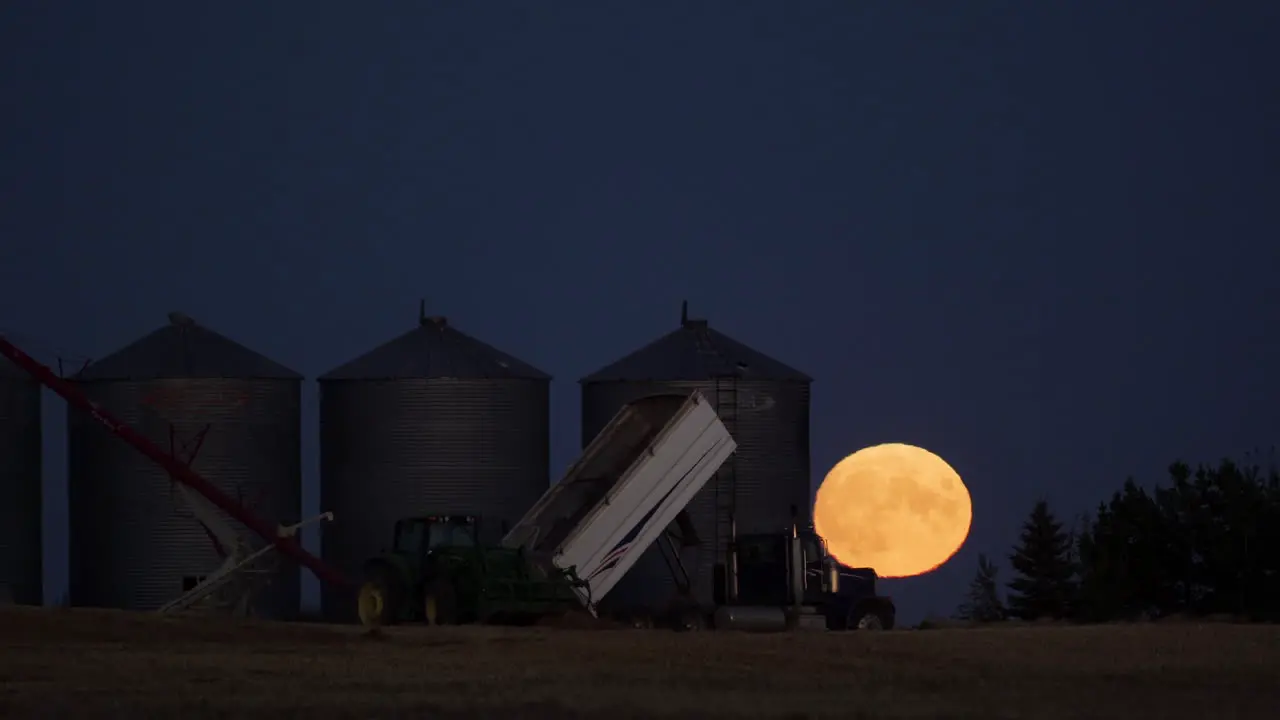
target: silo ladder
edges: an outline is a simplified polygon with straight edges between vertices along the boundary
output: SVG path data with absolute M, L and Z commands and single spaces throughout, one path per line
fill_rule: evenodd
M 737 488 L 736 479 L 736 463 L 737 451 L 720 467 L 713 481 L 715 485 L 715 513 L 713 546 L 715 553 L 714 563 L 724 563 L 735 532 Z M 733 378 L 715 378 L 715 398 L 717 413 L 730 434 L 736 436 L 738 403 L 737 379 Z

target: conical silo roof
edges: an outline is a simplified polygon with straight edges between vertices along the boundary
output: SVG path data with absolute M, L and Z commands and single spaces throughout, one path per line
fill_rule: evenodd
M 809 376 L 708 326 L 706 320 L 687 318 L 687 309 L 682 314 L 680 327 L 580 380 L 584 383 L 627 381 L 688 381 L 709 380 L 716 377 L 738 377 L 743 379 L 781 381 L 812 381 Z
M 319 377 L 320 381 L 349 380 L 434 379 L 516 379 L 549 380 L 548 374 L 451 326 L 446 318 L 439 316 L 421 317 L 417 327 L 391 340 Z
M 135 381 L 184 378 L 301 379 L 300 374 L 234 341 L 199 324 L 184 314 L 175 312 L 169 314 L 169 323 L 111 354 L 89 365 L 74 377 L 78 381 L 129 380 Z

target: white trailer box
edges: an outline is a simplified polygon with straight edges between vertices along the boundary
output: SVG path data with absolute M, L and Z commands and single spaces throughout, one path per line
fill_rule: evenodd
M 572 567 L 588 587 L 576 591 L 589 612 L 608 593 L 686 506 L 735 450 L 737 445 L 710 404 L 696 391 L 688 395 L 654 395 L 627 404 L 596 437 L 560 482 L 549 489 L 502 541 L 506 547 L 521 547 L 535 559 L 565 569 Z

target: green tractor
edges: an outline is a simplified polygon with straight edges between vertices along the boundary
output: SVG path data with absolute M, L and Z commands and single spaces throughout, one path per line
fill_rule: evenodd
M 358 613 L 361 624 L 373 627 L 409 622 L 443 625 L 480 623 L 524 624 L 583 608 L 575 589 L 585 587 L 572 570 L 564 571 L 548 564 L 534 563 L 522 549 L 483 545 L 480 540 L 480 519 L 472 516 L 432 516 L 401 519 L 395 525 L 392 549 L 366 562 L 358 600 Z

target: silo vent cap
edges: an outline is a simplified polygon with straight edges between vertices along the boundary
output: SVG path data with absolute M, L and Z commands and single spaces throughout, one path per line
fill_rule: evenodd
M 423 326 L 435 326 L 439 328 L 447 327 L 448 323 L 446 316 L 436 315 L 424 316 L 420 319 L 420 324 Z
M 195 325 L 195 321 L 189 316 L 184 313 L 175 311 L 168 313 L 168 319 L 171 325 L 181 327 Z
M 688 301 L 682 301 L 681 308 L 681 318 L 680 322 L 682 328 L 703 329 L 707 328 L 707 321 L 704 319 L 690 319 L 688 312 Z

